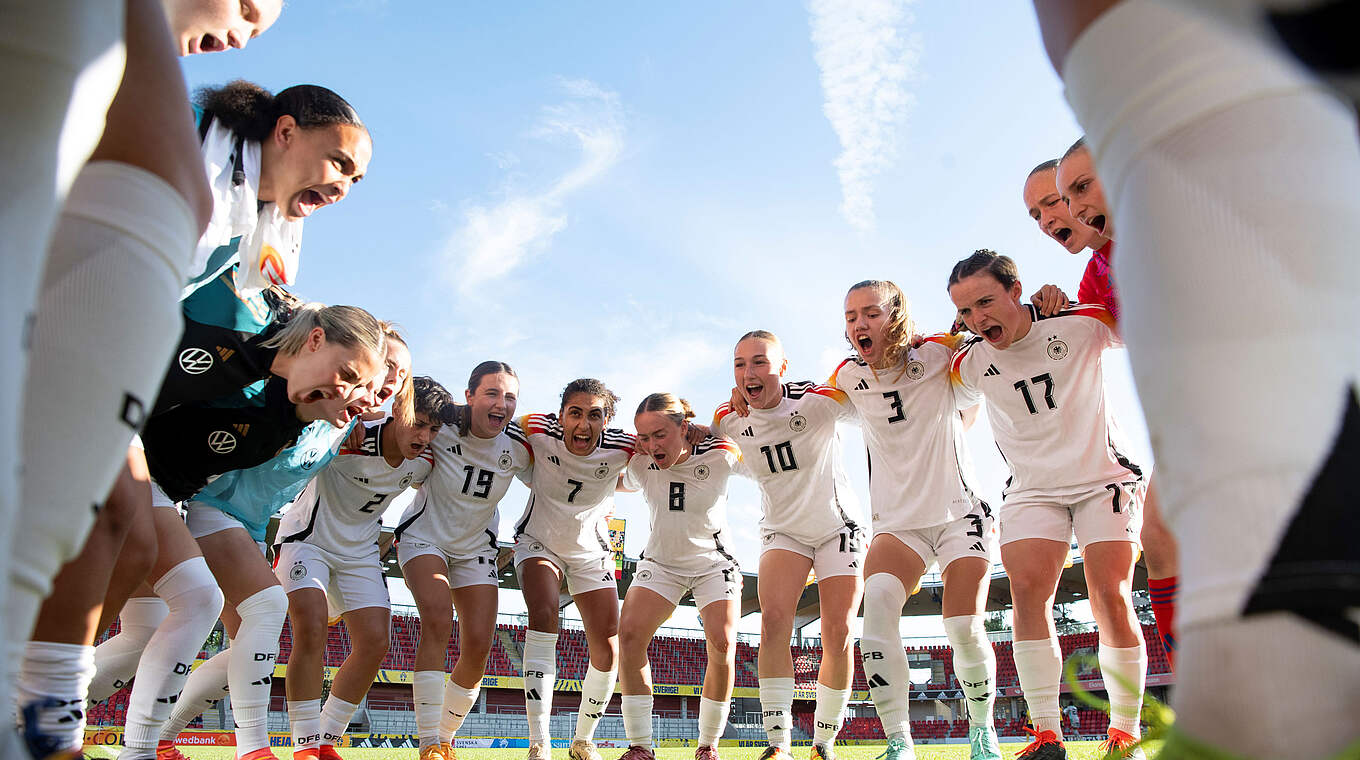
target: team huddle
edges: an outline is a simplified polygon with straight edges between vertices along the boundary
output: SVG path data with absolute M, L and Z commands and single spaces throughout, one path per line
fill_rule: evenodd
M 1136 562 L 1144 556 L 1161 645 L 1183 658 L 1177 698 L 1184 728 L 1163 756 L 1192 758 L 1205 744 L 1286 755 L 1262 709 L 1267 677 L 1238 663 L 1284 637 L 1299 643 L 1279 660 L 1338 688 L 1304 755 L 1347 746 L 1360 637 L 1353 619 L 1360 559 L 1342 524 L 1360 428 L 1355 344 L 1314 335 L 1353 316 L 1355 258 L 1342 244 L 1360 236 L 1355 118 L 1298 65 L 1324 21 L 1267 6 L 1289 54 L 1241 16 L 1242 29 L 1169 0 L 1036 5 L 1047 48 L 1090 135 L 1023 177 L 1023 205 L 1042 232 L 1072 254 L 1092 251 L 1075 303 L 1053 284 L 1026 295 L 1014 260 L 977 249 L 939 276 L 958 312 L 955 325 L 918 328 L 903 290 L 885 278 L 850 285 L 840 326 L 852 350 L 824 382 L 792 380 L 780 338 L 757 328 L 734 340 L 732 391 L 705 425 L 675 389 L 655 389 L 619 429 L 619 396 L 594 377 L 568 382 L 556 410 L 519 415 L 520 378 L 508 363 L 491 359 L 473 367 L 461 395 L 420 374 L 401 329 L 359 307 L 305 302 L 294 295 L 305 218 L 346 198 L 373 160 L 373 142 L 356 109 L 333 90 L 305 83 L 274 93 L 242 80 L 187 96 L 175 57 L 244 46 L 280 15 L 280 1 L 127 0 L 123 3 L 53 2 L 6 12 L 2 41 L 16 114 L 15 200 L 4 208 L 4 232 L 27 256 L 6 256 L 4 328 L 26 351 L 21 388 L 0 389 L 21 424 L 20 486 L 0 489 L 0 518 L 19 539 L 0 558 L 7 657 L 0 755 L 80 758 L 86 707 L 130 688 L 121 759 L 183 760 L 174 738 L 229 692 L 238 759 L 274 758 L 267 731 L 271 686 L 285 618 L 293 635 L 285 688 L 295 757 L 332 760 L 389 647 L 390 617 L 380 520 L 399 495 L 415 490 L 395 529 L 395 553 L 421 618 L 413 688 L 421 760 L 454 760 L 454 738 L 478 697 L 496 626 L 501 503 L 515 478 L 530 490 L 514 524 L 514 564 L 529 615 L 522 663 L 530 760 L 548 760 L 562 586 L 580 610 L 589 656 L 570 760 L 602 760 L 592 737 L 617 684 L 629 747 L 621 760 L 655 760 L 647 644 L 687 594 L 697 605 L 708 643 L 695 758 L 716 760 L 732 697 L 742 581 L 728 524 L 726 490 L 733 475 L 753 480 L 761 491 L 759 696 L 769 760 L 791 757 L 795 668 L 789 645 L 798 602 L 810 573 L 818 585 L 822 637 L 811 758 L 833 760 L 858 655 L 887 738 L 886 760 L 912 760 L 906 654 L 898 631 L 902 608 L 932 566 L 943 575 L 942 617 L 968 714 L 970 759 L 1001 759 L 993 718 L 997 662 L 982 625 L 992 563 L 999 555 L 1013 596 L 1013 657 L 1032 726 L 1027 760 L 1066 759 L 1058 699 L 1061 661 L 1051 605 L 1073 539 L 1082 556 L 1110 715 L 1106 751 L 1141 759 L 1140 713 L 1148 655 L 1129 592 Z M 1167 516 L 1147 465 L 1131 459 L 1105 397 L 1102 354 L 1126 339 L 1164 474 Z M 621 606 L 607 526 L 618 491 L 640 492 L 651 513 L 648 540 Z M 1307 367 L 1277 366 L 1297 398 L 1286 410 L 1244 390 L 1254 346 L 1268 338 L 1310 346 Z M 1298 178 L 1328 190 L 1304 267 L 1277 238 L 1253 231 L 1299 196 Z M 981 500 L 964 437 L 982 406 L 1010 474 L 998 505 Z M 1254 270 L 1236 284 L 1254 313 L 1220 320 L 1218 283 L 1237 255 L 1279 275 L 1279 295 Z M 870 462 L 868 510 L 862 509 L 846 474 L 837 425 L 860 426 Z M 341 618 L 352 644 L 322 703 L 327 628 Z M 232 644 L 196 668 L 195 658 L 219 619 Z M 15 52 L 33 42 L 70 57 L 56 68 Z M 1187 341 L 1186 325 L 1215 325 L 1217 341 Z M 449 674 L 443 667 L 456 616 L 460 657 Z M 1229 528 L 1213 513 L 1225 503 L 1241 514 Z M 1269 705 L 1272 718 L 1295 715 L 1296 705 Z M 283 513 L 272 547 L 265 544 L 270 519 Z M 93 646 L 116 618 L 120 633 Z

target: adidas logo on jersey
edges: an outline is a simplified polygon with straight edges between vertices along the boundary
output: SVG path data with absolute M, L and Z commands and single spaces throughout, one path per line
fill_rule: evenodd
M 220 346 L 216 346 L 216 350 L 222 361 L 227 361 L 237 351 L 226 347 Z
M 247 423 L 236 423 L 238 424 L 233 424 L 233 428 L 242 436 L 248 435 L 247 434 L 251 425 Z
M 560 466 L 560 459 L 555 455 L 549 455 L 547 460 L 554 464 Z
M 868 390 L 869 386 L 866 379 L 861 379 L 854 388 L 856 390 Z
M 1001 374 L 994 364 L 989 364 L 989 368 L 985 371 L 984 376 L 998 376 Z
M 744 437 L 755 437 L 755 435 L 752 426 L 747 426 L 741 434 Z
M 525 696 L 527 700 L 540 700 L 541 698 L 539 692 L 535 689 L 530 689 L 525 692 Z
M 974 542 L 970 548 L 971 551 L 980 552 L 984 552 L 985 548 L 981 542 Z
M 879 674 L 876 673 L 867 680 L 870 687 L 885 687 L 890 685 L 889 681 Z

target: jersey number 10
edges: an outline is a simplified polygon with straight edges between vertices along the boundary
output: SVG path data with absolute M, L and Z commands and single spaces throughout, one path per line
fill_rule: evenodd
M 791 442 L 786 441 L 778 444 L 773 447 L 767 445 L 759 448 L 766 458 L 771 474 L 783 471 L 789 471 L 799 469 L 792 449 Z

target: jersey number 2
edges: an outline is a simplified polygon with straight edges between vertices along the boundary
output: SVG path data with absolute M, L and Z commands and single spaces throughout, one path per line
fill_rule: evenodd
M 383 502 L 387 494 L 383 493 L 375 493 L 368 503 L 360 507 L 359 511 L 372 514 L 375 510 L 374 508 Z

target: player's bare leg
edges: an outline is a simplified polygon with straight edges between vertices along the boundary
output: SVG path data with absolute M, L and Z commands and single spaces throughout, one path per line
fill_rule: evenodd
M 1173 668 L 1176 648 L 1175 629 L 1175 600 L 1179 570 L 1178 549 L 1175 539 L 1162 515 L 1160 494 L 1155 475 L 1150 480 L 1144 504 L 1143 523 L 1140 538 L 1148 579 L 1151 602 L 1161 643 Z
M 619 659 L 618 678 L 621 689 L 621 709 L 624 719 L 626 737 L 629 745 L 628 760 L 643 760 L 648 757 L 654 757 L 654 745 L 652 733 L 653 691 L 647 649 L 656 631 L 674 612 L 676 606 L 660 594 L 648 588 L 634 587 L 629 589 L 620 614 L 619 627 Z
M 1098 657 L 1110 703 L 1110 748 L 1123 748 L 1141 737 L 1139 721 L 1146 674 L 1147 656 L 1141 630 L 1132 604 L 1131 591 L 1134 563 L 1137 557 L 1137 545 L 1126 541 L 1104 541 L 1088 544 L 1083 551 L 1083 564 L 1092 612 L 1099 634 Z
M 860 646 L 870 693 L 888 740 L 888 760 L 910 760 L 915 756 L 910 731 L 909 698 L 909 666 L 901 640 L 900 624 L 903 607 L 926 571 L 925 563 L 918 554 L 893 535 L 884 533 L 874 536 L 865 560 L 864 607 L 865 612 Z
M 547 760 L 550 756 L 551 738 L 549 720 L 556 674 L 556 648 L 560 624 L 559 591 L 562 581 L 561 571 L 552 563 L 543 558 L 531 558 L 519 564 L 517 568 L 525 601 L 528 620 L 523 658 L 525 695 L 530 747 L 528 755 L 529 760 Z
M 442 715 L 439 726 L 440 748 L 452 760 L 454 737 L 478 698 L 482 678 L 485 673 L 495 631 L 498 600 L 498 586 L 479 584 L 452 589 L 453 604 L 456 611 L 459 637 L 459 655 L 444 691 Z
M 996 662 L 993 648 L 985 633 L 984 620 L 988 590 L 990 586 L 991 563 L 986 559 L 969 556 L 955 559 L 943 569 L 942 622 L 953 650 L 954 668 L 965 696 L 969 720 L 970 760 L 1000 760 L 1000 751 L 993 723 L 993 710 L 996 692 Z
M 710 602 L 699 611 L 706 638 L 707 661 L 700 704 L 697 760 L 717 760 L 716 750 L 718 739 L 726 726 L 736 674 L 735 656 L 736 624 L 740 617 L 740 599 Z
M 601 760 L 593 741 L 594 731 L 605 711 L 614 691 L 618 658 L 619 604 L 616 588 L 606 588 L 572 595 L 581 614 L 586 637 L 590 663 L 582 684 L 581 707 L 578 713 L 576 731 L 569 750 L 571 760 Z
M 794 684 L 794 670 L 790 644 L 796 607 L 812 567 L 812 559 L 798 553 L 780 549 L 772 549 L 761 553 L 758 576 L 758 594 L 761 610 L 761 645 L 758 651 L 759 694 L 762 710 L 762 719 L 770 747 L 781 757 L 787 758 L 791 749 L 792 707 Z
M 1001 544 L 1001 557 L 1009 579 L 1013 601 L 1014 659 L 1032 724 L 1037 735 L 1034 745 L 1063 741 L 1058 702 L 1062 660 L 1052 613 L 1052 607 L 1058 582 L 1069 548 L 1066 542 L 1033 538 Z

